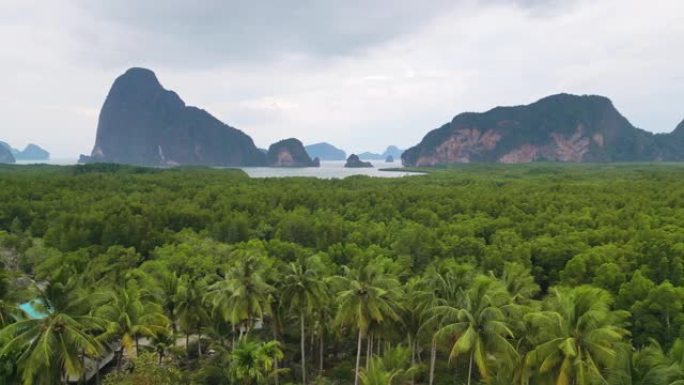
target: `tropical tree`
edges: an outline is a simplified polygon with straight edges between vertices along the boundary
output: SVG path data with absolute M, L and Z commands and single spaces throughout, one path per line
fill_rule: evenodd
M 0 351 L 0 357 L 4 357 L 11 352 L 18 352 L 16 363 L 23 384 L 28 385 L 37 384 L 46 385 L 59 383 L 68 376 L 78 378 L 85 371 L 84 357 L 98 357 L 104 350 L 104 346 L 98 337 L 104 332 L 107 322 L 101 318 L 91 315 L 89 310 L 98 304 L 98 297 L 80 289 L 77 281 L 73 277 L 63 282 L 56 282 L 39 291 L 39 298 L 32 303 L 39 316 L 20 320 L 0 330 L 0 341 L 8 341 Z
M 234 262 L 228 269 L 223 279 L 210 286 L 206 298 L 212 304 L 214 311 L 222 314 L 225 320 L 240 328 L 240 340 L 249 333 L 257 321 L 263 321 L 264 316 L 270 312 L 270 293 L 274 290 L 265 277 L 269 274 L 270 262 L 262 249 L 253 246 L 234 253 Z
M 403 384 L 415 374 L 421 367 L 411 361 L 411 353 L 410 349 L 399 345 L 384 352 L 383 357 L 373 357 L 369 363 L 369 367 L 361 370 L 360 379 L 362 385 L 382 385 Z
M 160 306 L 152 300 L 151 294 L 144 290 L 139 288 L 135 280 L 128 280 L 119 288 L 109 293 L 107 302 L 95 311 L 98 316 L 109 321 L 111 326 L 108 333 L 119 341 L 121 345 L 117 357 L 117 367 L 120 371 L 124 353 L 130 353 L 134 343 L 136 348 L 136 355 L 140 354 L 139 343 L 139 337 L 153 338 L 156 334 L 166 332 L 169 323 Z
M 500 281 L 488 276 L 481 275 L 475 278 L 471 287 L 461 293 L 460 299 L 456 305 L 441 305 L 434 308 L 434 317 L 438 319 L 443 326 L 435 333 L 435 339 L 439 341 L 449 341 L 452 345 L 450 349 L 449 360 L 454 361 L 464 354 L 468 357 L 468 384 L 471 384 L 473 364 L 477 366 L 480 377 L 485 382 L 490 379 L 492 362 L 488 356 L 496 354 L 504 360 L 516 357 L 516 351 L 511 342 L 514 335 L 507 323 L 507 319 L 504 308 L 510 303 L 510 297 Z
M 336 325 L 352 327 L 357 330 L 357 351 L 355 369 L 355 385 L 358 385 L 362 340 L 366 335 L 372 322 L 380 324 L 387 320 L 399 320 L 399 300 L 401 296 L 399 281 L 390 275 L 380 265 L 376 265 L 371 262 L 364 266 L 353 270 L 343 266 L 344 275 L 334 277 L 333 283 L 339 288 L 337 295 L 338 310 L 334 321 Z
M 434 292 L 425 287 L 423 277 L 413 277 L 407 281 L 404 287 L 404 295 L 401 318 L 402 320 L 402 327 L 406 334 L 411 364 L 414 365 L 416 361 L 419 344 L 419 336 L 425 329 L 426 324 L 429 319 L 429 311 L 435 302 L 435 297 Z
M 539 285 L 534 281 L 534 277 L 530 273 L 529 269 L 521 264 L 512 262 L 505 262 L 501 280 L 505 287 L 511 297 L 511 301 L 516 304 L 528 305 L 530 301 L 539 293 L 540 289 Z
M 266 383 L 267 380 L 276 374 L 274 362 L 283 359 L 283 354 L 277 341 L 259 342 L 245 339 L 241 339 L 235 347 L 230 356 L 230 363 L 229 370 L 231 378 L 237 383 L 241 383 L 245 385 L 260 385 Z
M 158 364 L 162 364 L 163 359 L 167 352 L 169 348 L 173 347 L 175 343 L 175 338 L 173 334 L 169 332 L 161 332 L 156 334 L 151 338 L 150 342 L 158 356 Z
M 314 311 L 315 307 L 321 305 L 326 291 L 326 287 L 321 276 L 321 269 L 319 261 L 314 257 L 311 257 L 287 264 L 282 283 L 281 291 L 284 295 L 284 298 L 290 312 L 298 315 L 300 322 L 300 341 L 302 376 L 302 383 L 306 385 L 306 318 Z
M 473 279 L 474 273 L 474 267 L 469 264 L 461 264 L 451 260 L 439 261 L 428 266 L 420 282 L 420 287 L 429 296 L 423 296 L 420 300 L 425 302 L 422 306 L 425 319 L 420 327 L 419 333 L 429 335 L 431 343 L 430 354 L 429 377 L 429 385 L 433 385 L 437 354 L 437 342 L 436 333 L 442 325 L 442 317 L 436 316 L 434 309 L 438 306 L 445 306 L 449 304 L 457 305 L 460 301 L 463 290 L 469 286 Z
M 611 385 L 680 385 L 684 384 L 684 378 L 682 368 L 665 353 L 657 341 L 651 340 L 650 344 L 634 351 L 631 347 L 625 344 L 620 351 L 616 362 L 616 367 L 609 371 L 609 381 Z
M 177 316 L 178 298 L 181 293 L 182 282 L 180 277 L 174 272 L 164 270 L 157 274 L 157 284 L 159 291 L 160 302 L 165 314 L 170 321 L 173 332 L 177 333 Z
M 4 269 L 0 268 L 0 329 L 16 320 L 21 314 L 21 312 L 17 305 L 19 299 L 17 295 L 17 290 L 11 288 L 9 278 L 7 273 Z
M 197 277 L 182 276 L 177 296 L 175 298 L 176 313 L 182 327 L 185 331 L 186 337 L 186 352 L 189 356 L 189 337 L 192 332 L 197 332 L 197 340 L 198 356 L 202 357 L 201 344 L 201 331 L 202 325 L 208 321 L 209 315 L 205 308 L 203 301 L 203 297 L 207 291 L 207 286 L 204 280 Z
M 624 337 L 629 333 L 624 326 L 628 313 L 611 310 L 612 297 L 604 290 L 589 286 L 580 286 L 572 289 L 559 287 L 552 289 L 551 294 L 543 303 L 543 311 L 528 313 L 525 318 L 530 326 L 528 339 L 533 347 L 525 359 L 526 366 L 535 372 L 528 374 L 533 378 L 551 377 L 556 384 L 565 384 L 588 385 L 606 383 L 609 369 L 616 366 L 620 350 L 625 347 Z
M 182 383 L 182 376 L 179 370 L 173 366 L 159 365 L 156 358 L 153 353 L 147 352 L 133 359 L 134 366 L 134 370 L 130 373 L 126 371 L 116 371 L 111 373 L 106 376 L 103 382 L 104 385 L 139 385 L 143 384 L 158 385 L 174 385 Z

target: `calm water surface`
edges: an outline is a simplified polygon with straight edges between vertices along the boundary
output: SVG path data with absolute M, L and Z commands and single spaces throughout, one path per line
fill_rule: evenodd
M 411 175 L 420 175 L 420 173 L 397 171 L 381 171 L 382 168 L 396 168 L 401 167 L 401 162 L 389 163 L 381 161 L 370 161 L 376 167 L 372 168 L 344 168 L 345 161 L 322 161 L 320 168 L 281 168 L 259 167 L 245 167 L 241 168 L 251 177 L 255 178 L 276 177 L 313 177 L 325 179 L 339 178 L 343 178 L 354 175 L 366 175 L 374 177 L 385 177 L 389 178 L 400 177 Z M 17 164 L 40 164 L 63 165 L 75 165 L 78 159 L 51 159 L 47 161 L 17 161 Z

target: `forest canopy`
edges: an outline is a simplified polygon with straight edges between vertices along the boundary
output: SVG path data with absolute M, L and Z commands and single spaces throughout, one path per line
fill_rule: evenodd
M 671 164 L 571 165 L 545 163 L 529 165 L 468 165 L 436 170 L 426 175 L 386 179 L 361 176 L 328 180 L 309 178 L 248 178 L 242 171 L 195 168 L 156 169 L 104 164 L 67 167 L 47 166 L 0 166 L 0 384 L 51 384 L 84 377 L 88 361 L 115 352 L 102 381 L 109 384 L 436 384 L 673 384 L 684 379 L 684 166 Z M 32 303 L 44 316 L 27 314 L 26 303 Z

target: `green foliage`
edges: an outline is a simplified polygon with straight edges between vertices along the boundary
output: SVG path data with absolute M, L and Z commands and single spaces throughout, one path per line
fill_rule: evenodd
M 684 168 L 678 165 L 467 165 L 412 178 L 382 179 L 359 177 L 336 180 L 301 178 L 249 179 L 240 171 L 199 168 L 156 170 L 116 165 L 9 167 L 0 168 L 0 378 L 0 383 L 55 383 L 66 373 L 82 374 L 82 357 L 115 353 L 121 370 L 106 379 L 111 383 L 329 383 L 407 384 L 471 383 L 544 385 L 551 384 L 678 384 L 684 377 Z M 33 298 L 47 317 L 31 320 L 17 306 Z
M 133 360 L 133 370 L 131 373 L 125 372 L 114 372 L 104 377 L 103 385 L 175 385 L 180 383 L 181 375 L 180 371 L 176 368 L 159 364 L 154 354 L 150 353 L 144 353 Z
M 230 375 L 234 382 L 246 385 L 258 385 L 265 384 L 276 372 L 274 363 L 284 357 L 277 341 L 262 342 L 258 342 L 250 340 L 242 340 L 235 348 L 230 357 Z

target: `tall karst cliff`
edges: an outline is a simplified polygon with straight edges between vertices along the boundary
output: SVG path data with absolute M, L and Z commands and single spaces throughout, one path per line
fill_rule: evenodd
M 402 156 L 403 164 L 409 166 L 430 166 L 472 162 L 520 163 L 538 161 L 587 162 L 680 160 L 684 147 L 669 142 L 675 134 L 653 134 L 635 127 L 619 113 L 608 98 L 592 95 L 581 96 L 566 94 L 560 94 L 547 97 L 529 105 L 509 107 L 498 107 L 483 113 L 463 113 L 458 115 L 449 123 L 428 133 L 419 144 L 405 151 Z M 684 140 L 684 127 L 680 135 Z
M 223 123 L 202 109 L 187 106 L 175 92 L 164 89 L 153 72 L 142 68 L 132 68 L 116 79 L 107 97 L 100 114 L 95 145 L 92 151 L 89 161 L 122 163 L 157 166 L 182 165 L 233 166 L 258 166 L 265 165 L 265 155 L 259 151 L 250 137 L 241 131 Z

